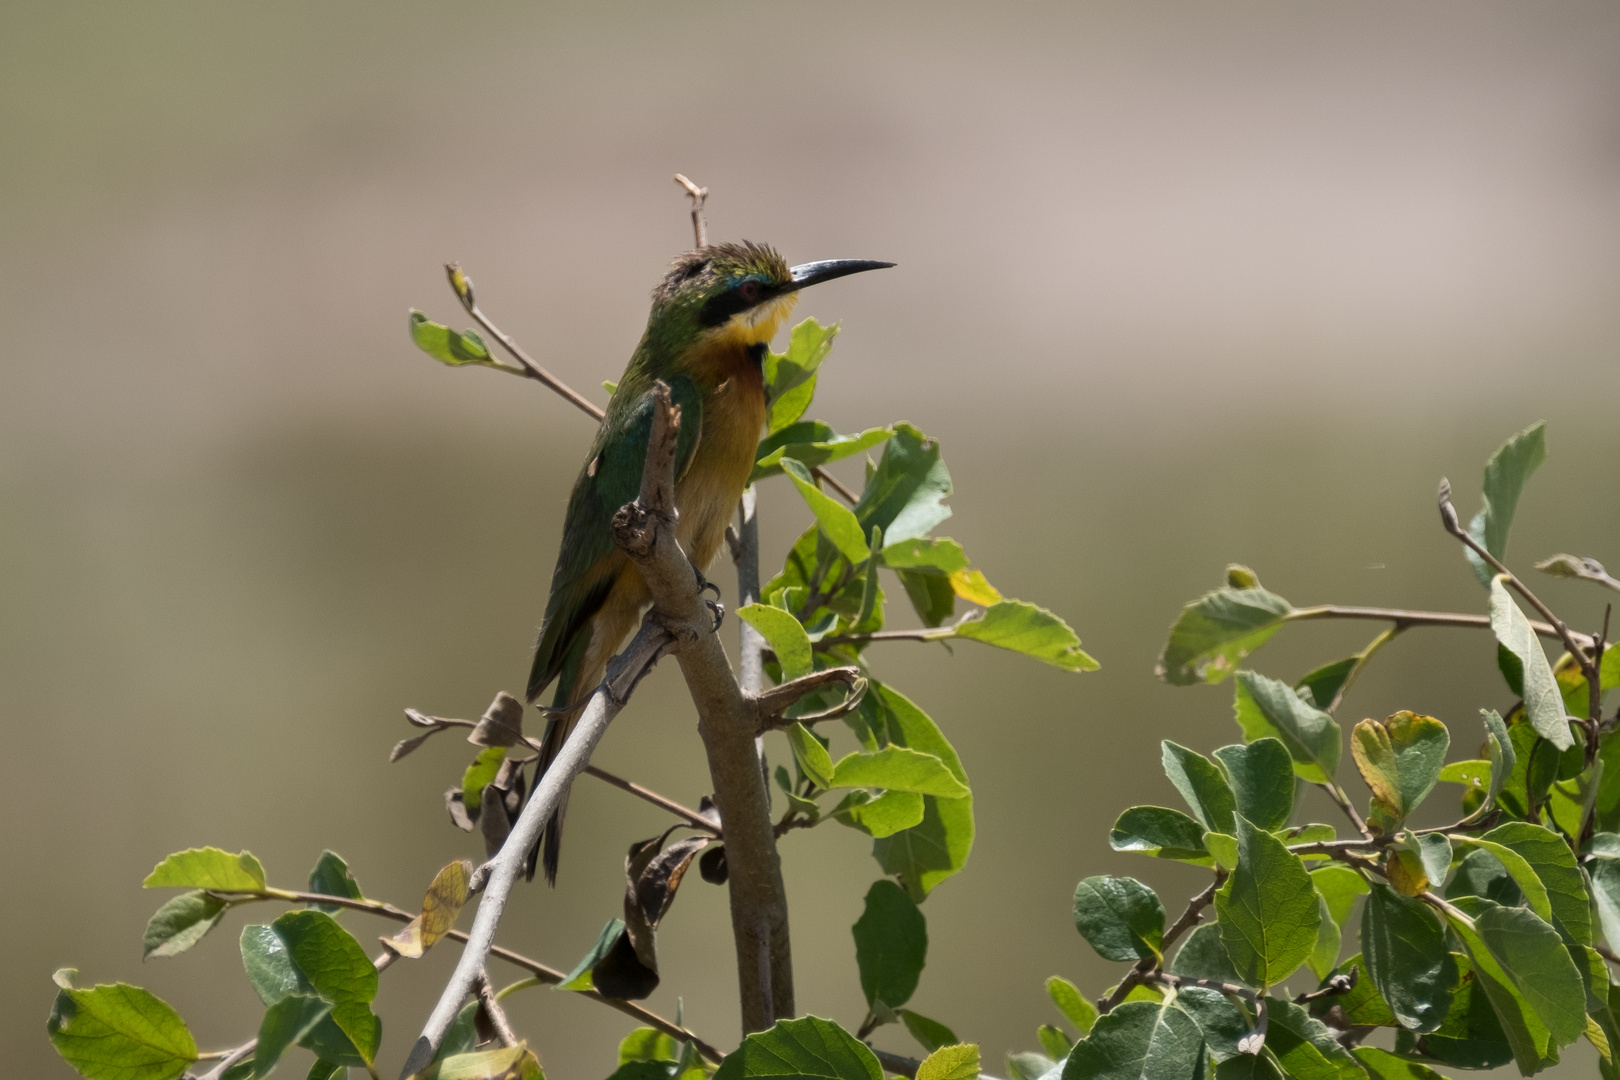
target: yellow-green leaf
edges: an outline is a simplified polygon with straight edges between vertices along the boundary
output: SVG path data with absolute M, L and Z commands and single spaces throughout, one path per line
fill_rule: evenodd
M 244 851 L 234 855 L 214 847 L 188 849 L 172 854 L 159 863 L 143 882 L 145 888 L 172 887 L 240 892 L 263 891 L 267 885 L 262 865 L 251 853 Z

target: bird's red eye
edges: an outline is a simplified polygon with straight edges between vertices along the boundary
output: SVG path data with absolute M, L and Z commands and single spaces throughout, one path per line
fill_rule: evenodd
M 760 294 L 761 288 L 757 281 L 749 280 L 742 283 L 739 287 L 739 293 L 742 298 L 750 302 L 757 300 Z

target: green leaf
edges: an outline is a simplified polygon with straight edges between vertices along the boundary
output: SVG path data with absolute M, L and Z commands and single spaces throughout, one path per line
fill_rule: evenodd
M 1012 1080 L 1039 1080 L 1058 1067 L 1056 1062 L 1041 1053 L 1028 1051 L 1015 1053 L 1009 1052 L 1006 1057 L 1007 1070 Z
M 1507 1037 L 1522 1072 L 1527 1076 L 1556 1054 L 1557 1049 L 1576 1041 L 1585 1031 L 1585 993 L 1581 977 L 1556 931 L 1528 909 L 1502 907 L 1484 899 L 1470 900 L 1476 914 L 1471 918 L 1458 912 L 1448 912 L 1448 921 L 1474 963 L 1476 983 L 1484 988 Z
M 1251 1017 L 1232 1000 L 1216 991 L 1201 987 L 1184 987 L 1177 990 L 1175 1005 L 1190 1016 L 1197 1025 L 1211 1054 L 1218 1063 L 1241 1054 L 1239 1043 L 1250 1034 L 1254 1026 Z
M 1459 860 L 1451 880 L 1446 889 L 1446 899 L 1454 899 L 1466 896 L 1478 896 L 1506 906 L 1516 906 L 1522 902 L 1523 895 L 1501 861 L 1488 850 L 1476 846 Z M 1459 836 L 1459 845 L 1464 840 Z
M 1220 682 L 1235 671 L 1239 663 L 1272 636 L 1281 627 L 1293 609 L 1288 601 L 1254 584 L 1251 588 L 1223 587 L 1187 605 L 1170 630 L 1169 637 L 1156 667 L 1158 677 L 1175 686 Z
M 462 780 L 463 807 L 475 818 L 481 809 L 481 800 L 483 789 L 495 780 L 507 753 L 508 747 L 496 746 L 483 748 L 464 772 Z
M 968 789 L 937 756 L 904 747 L 891 746 L 872 753 L 853 753 L 842 758 L 832 769 L 830 787 L 876 787 L 953 799 L 968 795 Z
M 916 1074 L 916 1080 L 977 1080 L 980 1068 L 979 1046 L 971 1044 L 956 1044 L 935 1049 L 920 1065 Z
M 925 535 L 950 516 L 951 510 L 942 503 L 953 489 L 949 473 L 940 457 L 939 444 L 908 424 L 894 424 L 894 432 L 875 471 L 869 476 L 855 513 L 864 528 L 880 526 L 889 545 Z
M 1224 774 L 1216 765 L 1198 753 L 1166 739 L 1161 743 L 1163 766 L 1168 778 L 1187 802 L 1197 820 L 1208 831 L 1230 835 L 1234 834 L 1233 815 L 1237 803 Z
M 906 569 L 930 570 L 944 576 L 968 569 L 971 564 L 960 544 L 948 538 L 931 539 L 914 537 L 895 543 L 888 543 L 881 551 L 883 565 L 895 570 Z
M 1564 705 L 1556 680 L 1535 632 L 1502 583 L 1494 579 L 1489 582 L 1491 627 L 1499 642 L 1519 659 L 1523 666 L 1523 697 L 1528 718 L 1534 729 L 1562 752 L 1574 743 L 1565 715 Z
M 1362 954 L 1366 962 L 1366 974 L 1403 1027 L 1420 1032 L 1436 1030 L 1444 1020 L 1457 980 L 1456 966 L 1449 951 L 1444 926 L 1433 910 L 1419 901 L 1402 897 L 1387 885 L 1374 884 L 1363 913 L 1361 932 Z
M 955 636 L 981 642 L 1026 655 L 1067 671 L 1090 671 L 1099 668 L 1098 662 L 1081 649 L 1079 638 L 1066 623 L 1046 609 L 1019 600 L 1004 600 L 987 608 L 979 618 L 965 620 L 957 627 Z
M 1526 822 L 1509 822 L 1494 829 L 1472 842 L 1487 849 L 1502 862 L 1524 893 L 1531 908 L 1537 915 L 1555 926 L 1568 943 L 1588 946 L 1592 942 L 1591 903 L 1583 876 L 1568 845 L 1552 830 Z M 1520 866 L 1531 871 L 1527 877 Z M 1504 851 L 1512 853 L 1515 858 L 1504 855 Z
M 334 852 L 326 849 L 310 872 L 308 883 L 310 892 L 361 900 L 363 895 L 345 860 Z M 335 915 L 343 909 L 335 905 L 315 904 L 316 909 Z
M 1365 1072 L 1325 1025 L 1314 1019 L 1301 1006 L 1285 1000 L 1272 1000 L 1267 1003 L 1269 1026 L 1264 1045 L 1275 1056 L 1287 1075 L 1298 1080 L 1365 1080 Z
M 1073 1043 L 1065 1033 L 1054 1025 L 1044 1024 L 1037 1029 L 1037 1038 L 1047 1056 L 1057 1060 L 1061 1060 L 1066 1057 Z
M 272 928 L 287 944 L 291 958 L 318 994 L 332 1005 L 332 1019 L 353 1044 L 368 1065 L 373 1062 L 381 1037 L 381 1022 L 368 1008 L 377 991 L 377 972 L 371 960 L 355 938 L 324 912 L 307 909 L 285 913 L 272 924 Z
M 1179 811 L 1155 806 L 1136 806 L 1128 809 L 1118 817 L 1109 838 L 1113 850 L 1143 853 L 1151 856 L 1209 866 L 1212 860 L 1203 840 L 1205 829 L 1196 821 Z
M 189 849 L 169 855 L 155 867 L 143 882 L 145 888 L 172 887 L 237 892 L 263 891 L 267 885 L 262 864 L 247 850 L 234 855 L 217 848 L 207 847 Z
M 1246 745 L 1231 745 L 1214 750 L 1214 756 L 1224 771 L 1236 803 L 1236 811 L 1260 829 L 1269 832 L 1283 828 L 1292 814 L 1295 783 L 1289 752 L 1277 738 L 1263 738 Z
M 883 1071 L 871 1050 L 832 1021 L 814 1017 L 779 1021 L 769 1030 L 748 1035 L 736 1050 L 726 1056 L 712 1080 L 744 1080 L 755 1076 L 783 1080 L 883 1080 Z
M 1620 941 L 1620 859 L 1609 857 L 1593 858 L 1587 865 L 1591 878 L 1593 895 L 1601 927 L 1612 951 Z
M 241 954 L 248 979 L 265 1006 L 272 1006 L 290 994 L 314 994 L 315 990 L 293 961 L 287 944 L 269 925 L 248 925 L 243 928 L 240 939 Z
M 618 1063 L 622 1065 L 632 1061 L 655 1061 L 678 1062 L 681 1053 L 673 1038 L 651 1027 L 638 1027 L 622 1039 L 618 1048 Z
M 871 631 L 882 627 L 884 618 L 881 612 L 883 593 L 877 571 L 881 561 L 882 531 L 874 525 L 869 536 L 868 546 L 872 553 L 869 557 L 862 578 L 861 607 L 854 623 L 856 630 Z
M 898 570 L 897 574 L 906 594 L 924 625 L 931 628 L 939 626 L 954 614 L 956 594 L 948 577 L 911 570 Z
M 813 671 L 811 642 L 802 624 L 791 614 L 779 608 L 755 603 L 737 609 L 737 615 L 761 634 L 776 655 L 781 666 L 784 681 L 805 676 Z
M 1329 783 L 1335 778 L 1342 747 L 1342 731 L 1333 717 L 1303 700 L 1295 690 L 1284 683 L 1247 670 L 1236 672 L 1234 715 L 1248 742 L 1272 736 L 1280 740 L 1291 755 L 1295 774 L 1312 783 Z
M 1398 830 L 1408 814 L 1423 801 L 1436 783 L 1449 743 L 1449 733 L 1439 720 L 1402 710 L 1381 721 L 1366 719 L 1357 724 L 1352 731 L 1352 751 L 1358 770 L 1372 792 L 1372 804 L 1368 819 L 1369 826 L 1376 831 L 1388 834 Z
M 563 981 L 556 986 L 557 990 L 584 991 L 595 989 L 591 973 L 592 968 L 610 953 L 624 930 L 624 921 L 615 918 L 608 920 L 595 943 Z
M 1300 857 L 1288 852 L 1282 841 L 1237 816 L 1238 863 L 1236 870 L 1217 893 L 1215 902 L 1222 943 L 1243 982 L 1264 988 L 1277 985 L 1299 968 L 1314 951 L 1322 913 L 1311 879 Z
M 875 838 L 884 838 L 922 823 L 925 815 L 925 796 L 910 791 L 888 790 L 875 797 L 863 789 L 853 791 L 828 815 Z
M 1405 1029 L 1396 1031 L 1395 1049 L 1399 1054 L 1415 1054 L 1463 1069 L 1486 1069 L 1495 1068 L 1513 1061 L 1513 1052 L 1484 988 L 1475 976 L 1472 962 L 1464 953 L 1452 953 L 1460 978 L 1451 1005 L 1441 1026 L 1434 1031 L 1421 1035 L 1421 1053 L 1418 1047 L 1419 1036 Z M 1347 1018 L 1357 1021 L 1347 1010 Z
M 219 923 L 228 907 L 228 902 L 198 890 L 177 895 L 163 904 L 148 921 L 143 940 L 143 959 L 153 956 L 165 957 L 177 955 L 191 948 Z
M 1529 477 L 1545 459 L 1544 422 L 1538 422 L 1504 442 L 1486 463 L 1483 480 L 1483 507 L 1469 524 L 1468 532 L 1499 560 L 1505 560 L 1508 537 L 1522 490 Z M 1495 571 L 1470 549 L 1465 549 L 1465 553 L 1482 585 L 1491 588 Z
M 795 759 L 801 770 L 818 788 L 829 789 L 834 786 L 833 776 L 834 770 L 830 755 L 820 741 L 802 723 L 794 723 L 783 729 L 792 749 Z
M 514 1046 L 460 1054 L 443 1058 L 412 1080 L 544 1080 L 544 1075 L 535 1056 L 525 1043 L 521 1042 Z
M 1097 1009 L 1079 990 L 1073 983 L 1058 976 L 1051 976 L 1046 981 L 1045 986 L 1049 997 L 1062 1014 L 1075 1026 L 1082 1036 L 1089 1032 L 1098 1017 Z
M 1363 658 L 1360 653 L 1325 664 L 1301 676 L 1292 687 L 1300 698 L 1315 707 L 1331 705 Z
M 1356 1046 L 1351 1052 L 1372 1080 L 1447 1080 L 1426 1065 L 1404 1059 L 1379 1048 L 1367 1046 Z
M 1063 1067 L 1062 1080 L 1193 1080 L 1199 1073 L 1203 1058 L 1203 1038 L 1196 1022 L 1184 1012 L 1170 1003 L 1126 1002 L 1098 1019 L 1089 1036 L 1074 1045 Z
M 791 479 L 815 517 L 821 532 L 851 564 L 864 562 L 870 554 L 866 539 L 871 524 L 857 519 L 856 513 L 820 490 L 807 468 L 801 463 L 791 458 L 782 458 L 780 464 L 785 474 Z
M 1184 937 L 1169 969 L 1172 973 L 1189 977 L 1241 984 L 1246 982 L 1234 966 L 1221 940 L 1221 927 L 1216 923 L 1208 923 L 1196 927 Z
M 955 1033 L 945 1025 L 907 1009 L 895 1010 L 909 1032 L 927 1052 L 931 1053 L 941 1047 L 955 1044 L 959 1042 Z
M 1152 889 L 1133 878 L 1094 876 L 1081 881 L 1075 891 L 1073 909 L 1075 924 L 1081 934 L 1103 958 L 1119 962 L 1159 957 L 1165 921 L 1165 912 L 1161 902 Z
M 873 883 L 866 895 L 863 913 L 852 927 L 862 988 L 869 1006 L 876 1010 L 879 1003 L 891 1010 L 905 1004 L 915 991 L 926 960 L 928 941 L 926 919 L 908 895 L 894 882 L 884 879 Z
M 786 354 L 766 353 L 762 363 L 762 374 L 766 386 L 768 406 L 768 431 L 775 433 L 796 422 L 808 408 L 814 392 L 817 370 L 827 355 L 839 330 L 839 325 L 823 326 L 812 318 L 801 322 L 792 329 Z
M 459 333 L 442 324 L 434 323 L 421 311 L 412 308 L 409 312 L 411 337 L 420 349 L 441 362 L 451 366 L 474 364 L 492 366 L 496 364 L 480 336 L 470 329 Z
M 294 994 L 287 996 L 267 1010 L 261 1022 L 252 1059 L 254 1078 L 261 1078 L 268 1075 L 275 1067 L 286 1048 L 307 1037 L 320 1022 L 331 1013 L 331 1005 L 318 997 Z
M 920 903 L 937 884 L 961 870 L 970 855 L 975 831 L 971 794 L 955 800 L 924 796 L 924 818 L 918 825 L 874 841 L 873 854 L 886 874 L 896 875 L 913 899 Z M 860 715 L 873 731 L 881 729 L 886 742 L 938 756 L 956 779 L 968 786 L 968 779 L 959 757 L 931 719 L 897 690 L 873 680 L 862 703 Z
M 71 984 L 72 969 L 64 969 L 55 975 L 60 988 L 46 1026 L 51 1040 L 61 1057 L 88 1080 L 175 1080 L 198 1058 L 196 1044 L 181 1018 L 168 1004 L 142 988 L 122 983 L 100 984 L 91 989 L 75 989 Z
M 1335 969 L 1334 974 L 1348 975 L 1353 968 L 1359 970 L 1360 976 L 1349 992 L 1319 1003 L 1318 1007 L 1325 1009 L 1335 1006 L 1342 1010 L 1348 1022 L 1358 1026 L 1375 1026 L 1398 1027 L 1399 1022 L 1367 973 L 1368 969 L 1363 954 L 1357 953 L 1346 960 Z
M 1263 1047 L 1258 1055 L 1242 1054 L 1222 1062 L 1216 1067 L 1215 1080 L 1290 1080 L 1282 1070 L 1274 1055 Z
M 1313 972 L 1320 979 L 1325 979 L 1336 967 L 1342 942 L 1343 930 L 1348 921 L 1356 899 L 1368 892 L 1368 885 L 1361 875 L 1347 867 L 1333 865 L 1310 871 L 1310 877 L 1322 904 L 1323 917 L 1319 926 L 1316 944 L 1307 962 Z
M 854 435 L 839 435 L 828 425 L 819 421 L 797 422 L 773 431 L 758 445 L 754 470 L 749 479 L 750 484 L 782 472 L 781 462 L 783 458 L 791 458 L 813 468 L 863 452 L 882 443 L 892 436 L 893 430 L 886 427 L 869 429 Z

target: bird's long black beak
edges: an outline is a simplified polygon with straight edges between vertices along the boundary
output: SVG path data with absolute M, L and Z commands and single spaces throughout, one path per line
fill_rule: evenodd
M 790 268 L 791 283 L 781 290 L 783 293 L 795 291 L 814 284 L 869 270 L 893 267 L 895 263 L 869 260 L 844 259 L 812 262 Z

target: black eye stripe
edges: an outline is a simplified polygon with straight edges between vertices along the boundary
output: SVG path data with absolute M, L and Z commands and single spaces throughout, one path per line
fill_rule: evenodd
M 733 316 L 754 306 L 767 295 L 757 280 L 749 279 L 710 299 L 700 311 L 699 320 L 703 326 L 710 327 L 722 325 Z

